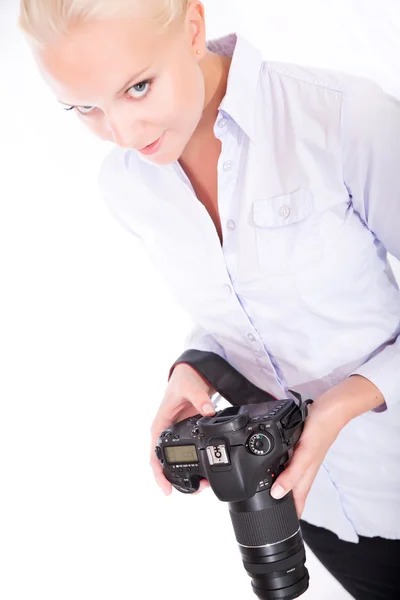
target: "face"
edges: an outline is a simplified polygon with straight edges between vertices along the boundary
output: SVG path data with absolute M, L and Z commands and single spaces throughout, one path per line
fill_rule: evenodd
M 160 26 L 143 19 L 101 21 L 78 25 L 63 39 L 43 50 L 35 50 L 35 58 L 45 80 L 60 102 L 60 107 L 73 113 L 97 136 L 120 146 L 140 151 L 163 136 L 158 151 L 146 157 L 158 165 L 168 164 L 178 159 L 196 129 L 203 112 L 205 97 L 204 77 L 200 65 L 200 57 L 195 51 L 204 47 L 204 26 L 201 12 L 191 9 L 184 25 L 178 25 L 167 31 L 160 30 Z

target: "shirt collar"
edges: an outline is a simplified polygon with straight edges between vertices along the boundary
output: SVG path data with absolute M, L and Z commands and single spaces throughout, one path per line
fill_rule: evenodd
M 256 129 L 256 106 L 258 85 L 263 61 L 262 53 L 246 40 L 234 33 L 223 37 L 208 41 L 207 46 L 209 50 L 221 55 L 232 57 L 228 78 L 226 94 L 221 102 L 219 109 L 229 115 L 252 141 L 254 141 Z

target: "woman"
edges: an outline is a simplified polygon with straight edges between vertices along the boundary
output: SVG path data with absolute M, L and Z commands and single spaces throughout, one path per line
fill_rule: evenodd
M 108 206 L 117 219 L 143 243 L 182 307 L 190 313 L 197 325 L 184 346 L 219 353 L 253 383 L 281 398 L 292 389 L 314 399 L 304 431 L 288 468 L 279 477 L 271 492 L 277 499 L 292 489 L 305 540 L 340 583 L 358 600 L 400 598 L 396 569 L 400 546 L 400 294 L 387 260 L 387 251 L 400 258 L 400 104 L 370 81 L 338 73 L 264 61 L 257 49 L 235 35 L 207 42 L 203 5 L 198 0 L 60 0 L 22 0 L 20 21 L 44 78 L 66 110 L 73 111 L 94 134 L 117 145 L 101 167 L 100 185 Z M 162 429 L 189 414 L 214 412 L 210 398 L 213 391 L 187 364 L 175 367 L 152 427 L 152 450 Z M 151 462 L 157 482 L 167 495 L 172 491 L 152 453 Z

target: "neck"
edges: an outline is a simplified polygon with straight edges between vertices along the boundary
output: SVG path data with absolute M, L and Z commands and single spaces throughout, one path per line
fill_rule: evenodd
M 232 59 L 229 57 L 221 56 L 208 51 L 201 64 L 205 83 L 205 101 L 202 116 L 197 127 L 195 134 L 212 135 L 213 128 L 218 112 L 219 106 L 226 93 L 227 83 L 230 65 Z
M 208 51 L 201 63 L 201 68 L 203 73 L 205 85 L 205 101 L 202 116 L 192 137 L 181 156 L 179 161 L 182 166 L 189 164 L 195 156 L 197 160 L 199 153 L 204 146 L 210 147 L 217 142 L 213 130 L 214 124 L 217 117 L 219 106 L 226 92 L 228 76 L 232 58 L 217 55 Z

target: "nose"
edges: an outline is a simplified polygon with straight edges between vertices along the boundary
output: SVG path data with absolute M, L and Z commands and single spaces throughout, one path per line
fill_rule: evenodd
M 124 125 L 120 124 L 116 127 L 114 123 L 110 128 L 112 138 L 113 142 L 122 148 L 130 148 L 134 147 L 133 136 L 129 124 Z
M 141 136 L 138 125 L 132 122 L 132 115 L 121 114 L 108 117 L 108 125 L 111 136 L 114 143 L 123 148 L 136 148 L 137 144 L 141 142 Z

